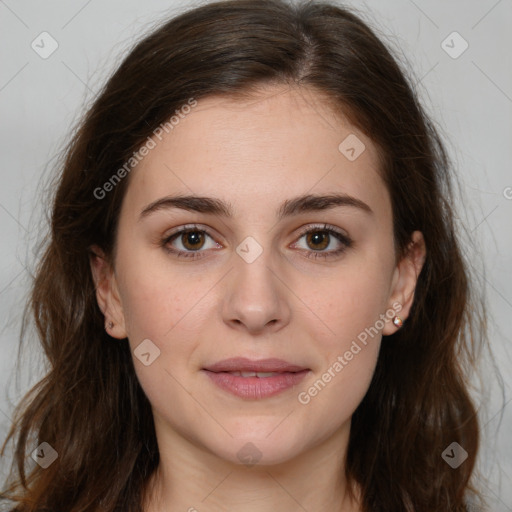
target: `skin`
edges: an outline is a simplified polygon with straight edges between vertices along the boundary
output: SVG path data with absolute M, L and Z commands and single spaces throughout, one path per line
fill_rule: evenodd
M 379 173 L 376 147 L 366 136 L 331 111 L 314 90 L 272 86 L 248 101 L 216 97 L 200 99 L 197 106 L 156 146 L 132 172 L 120 215 L 115 268 L 110 268 L 98 246 L 91 264 L 99 305 L 107 320 L 115 324 L 107 330 L 113 338 L 128 338 L 132 352 L 146 338 L 160 349 L 160 355 L 147 367 L 134 355 L 136 374 L 152 406 L 161 461 L 151 481 L 151 494 L 144 510 L 252 511 L 341 510 L 348 512 L 361 510 L 359 499 L 348 500 L 343 469 L 352 415 L 369 388 L 381 343 L 398 328 L 389 320 L 308 404 L 299 403 L 298 393 L 309 389 L 350 347 L 352 342 L 397 302 L 401 305 L 400 317 L 406 321 L 413 299 L 417 277 L 424 262 L 425 247 L 421 233 L 413 233 L 410 251 L 397 263 L 393 243 L 392 211 L 389 195 Z M 216 387 L 200 370 L 207 365 L 236 355 L 256 359 L 276 357 L 311 369 L 300 385 L 275 396 L 256 400 L 238 398 Z M 211 196 L 231 203 L 235 213 L 233 219 L 178 209 L 159 210 L 139 220 L 140 212 L 153 201 L 175 193 Z M 351 206 L 301 213 L 279 221 L 274 213 L 282 202 L 305 193 L 328 194 L 347 193 L 369 205 L 373 214 Z M 306 258 L 307 253 L 331 252 L 342 246 L 333 235 L 323 244 L 299 233 L 310 225 L 322 234 L 320 223 L 327 223 L 349 235 L 354 243 L 340 255 L 325 259 Z M 166 245 L 191 253 L 197 246 L 200 258 L 179 258 L 165 251 L 160 242 L 179 228 L 195 222 L 210 235 L 192 247 L 182 235 Z M 351 162 L 337 148 L 349 134 L 355 134 L 367 147 L 357 159 Z M 235 248 L 249 235 L 261 245 L 263 253 L 250 264 L 238 255 Z M 243 464 L 236 453 L 249 442 L 259 450 L 257 465 Z

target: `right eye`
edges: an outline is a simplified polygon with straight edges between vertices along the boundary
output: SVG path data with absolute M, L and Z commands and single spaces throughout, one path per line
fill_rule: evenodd
M 203 251 L 205 243 L 207 237 L 213 240 L 213 238 L 205 231 L 194 225 L 195 226 L 186 226 L 176 231 L 162 240 L 161 244 L 166 251 L 178 257 L 196 258 L 203 257 L 193 253 L 206 252 Z M 214 242 L 213 247 L 219 248 L 221 245 Z M 182 248 L 172 245 L 177 242 Z

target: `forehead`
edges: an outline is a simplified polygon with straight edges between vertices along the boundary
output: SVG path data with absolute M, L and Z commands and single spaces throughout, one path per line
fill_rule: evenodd
M 307 88 L 272 87 L 265 90 L 251 98 L 238 98 L 223 96 L 213 96 L 200 99 L 194 108 L 179 117 L 179 121 L 169 133 L 163 133 L 160 140 L 154 137 L 155 145 L 131 173 L 126 202 L 140 211 L 141 207 L 167 194 L 178 193 L 214 196 L 224 198 L 241 210 L 249 206 L 267 210 L 270 202 L 280 203 L 289 197 L 307 193 L 328 193 L 337 191 L 353 195 L 368 203 L 378 212 L 390 207 L 379 172 L 379 158 L 376 146 L 367 137 L 340 115 L 336 115 L 320 95 Z

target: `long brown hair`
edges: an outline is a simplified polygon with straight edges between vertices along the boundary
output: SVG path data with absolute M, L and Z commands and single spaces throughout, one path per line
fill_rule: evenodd
M 479 302 L 473 298 L 468 266 L 461 253 L 453 210 L 451 163 L 437 130 L 421 106 L 408 75 L 381 40 L 355 12 L 326 2 L 305 1 L 291 5 L 283 0 L 231 0 L 207 4 L 187 11 L 165 23 L 138 43 L 107 82 L 73 135 L 63 160 L 52 205 L 50 233 L 35 275 L 23 322 L 33 318 L 50 367 L 48 373 L 21 401 L 4 445 L 17 434 L 12 473 L 2 497 L 16 502 L 15 512 L 50 510 L 72 512 L 101 511 L 141 512 L 147 482 L 160 461 L 150 405 L 137 380 L 128 343 L 114 341 L 104 330 L 104 319 L 97 303 L 89 262 L 91 245 L 97 244 L 114 264 L 117 218 L 131 175 L 124 177 L 101 199 L 96 192 L 128 161 L 154 131 L 191 98 L 198 100 L 209 95 L 244 96 L 269 83 L 305 86 L 317 91 L 377 145 L 382 163 L 381 171 L 392 200 L 395 244 L 401 258 L 415 229 L 423 233 L 427 248 L 426 261 L 418 279 L 412 311 L 404 327 L 382 344 L 371 386 L 353 416 L 345 470 L 348 482 L 361 486 L 363 511 L 424 512 L 465 511 L 468 492 L 478 493 L 471 482 L 479 444 L 478 419 L 469 392 L 469 370 L 473 367 L 485 333 Z M 57 460 L 44 470 L 34 463 L 28 475 L 25 467 L 27 454 L 44 441 L 58 452 Z M 441 455 L 455 441 L 469 454 L 467 460 L 454 470 Z

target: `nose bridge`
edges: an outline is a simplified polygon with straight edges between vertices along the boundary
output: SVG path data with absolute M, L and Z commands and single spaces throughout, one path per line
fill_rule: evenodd
M 287 303 L 282 284 L 276 275 L 275 260 L 272 255 L 270 247 L 264 247 L 253 236 L 247 236 L 237 247 L 234 256 L 234 270 L 231 274 L 229 282 L 229 289 L 225 296 L 223 311 L 224 320 L 232 325 L 242 326 L 251 331 L 260 331 L 271 327 L 278 328 L 289 321 L 289 307 Z

